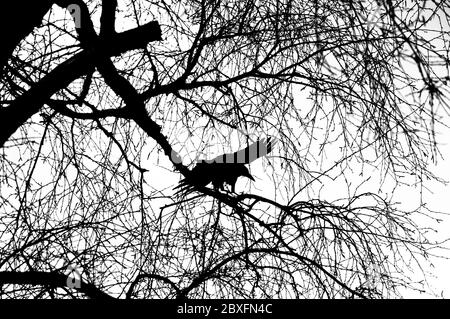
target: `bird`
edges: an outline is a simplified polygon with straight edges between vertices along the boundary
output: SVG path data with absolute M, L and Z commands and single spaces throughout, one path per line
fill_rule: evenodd
M 239 177 L 246 177 L 253 181 L 256 181 L 245 165 L 250 163 L 258 158 L 266 155 L 271 152 L 275 142 L 274 137 L 268 137 L 257 141 L 245 148 L 233 153 L 228 153 L 220 155 L 211 160 L 200 160 L 185 178 L 180 181 L 178 185 L 174 188 L 176 191 L 175 195 L 186 195 L 191 193 L 200 187 L 204 187 L 211 183 L 216 190 L 224 190 L 227 183 L 231 187 L 231 191 L 235 194 L 235 185 Z

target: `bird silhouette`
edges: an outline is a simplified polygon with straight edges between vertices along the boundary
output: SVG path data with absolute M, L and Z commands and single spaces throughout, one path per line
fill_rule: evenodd
M 246 177 L 254 181 L 255 180 L 245 165 L 250 163 L 258 158 L 268 154 L 272 149 L 275 142 L 274 138 L 270 137 L 266 139 L 259 140 L 245 148 L 233 153 L 228 153 L 220 155 L 211 160 L 203 160 L 197 163 L 186 178 L 182 179 L 178 185 L 173 189 L 177 189 L 175 195 L 186 195 L 193 192 L 200 187 L 204 187 L 211 183 L 216 190 L 225 190 L 225 184 L 230 185 L 233 193 L 235 192 L 235 186 L 237 179 L 241 176 Z

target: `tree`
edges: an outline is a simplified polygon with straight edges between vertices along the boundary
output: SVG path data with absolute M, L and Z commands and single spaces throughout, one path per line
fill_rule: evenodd
M 426 166 L 439 155 L 435 133 L 442 121 L 437 110 L 448 107 L 445 97 L 448 74 L 448 5 L 445 1 L 389 0 L 376 3 L 372 1 L 217 1 L 138 1 L 64 0 L 41 2 L 27 12 L 32 18 L 16 25 L 11 41 L 0 49 L 1 80 L 0 139 L 1 146 L 0 275 L 2 297 L 122 297 L 131 298 L 166 297 L 320 297 L 371 298 L 397 295 L 400 288 L 423 289 L 410 282 L 405 271 L 424 265 L 432 245 L 425 237 L 425 229 L 417 224 L 416 214 L 438 219 L 422 205 L 413 212 L 400 210 L 391 197 L 375 190 L 359 192 L 356 167 L 364 180 L 370 168 L 377 168 L 381 184 L 387 180 L 402 183 L 400 176 L 408 175 L 422 183 L 426 178 L 435 178 Z M 206 152 L 209 158 L 245 147 L 263 136 L 277 136 L 278 146 L 261 164 L 255 189 L 239 184 L 235 194 L 202 186 L 199 196 L 178 200 L 172 190 L 180 178 L 190 177 L 193 157 Z M 348 194 L 341 200 L 320 192 L 322 185 L 330 180 L 341 181 Z M 65 286 L 61 276 L 74 266 L 81 273 L 83 290 Z M 18 21 L 20 7 L 11 6 L 7 15 Z
M 187 178 L 184 179 L 174 188 L 178 190 L 175 195 L 186 195 L 198 189 L 211 183 L 215 189 L 220 189 L 224 190 L 225 184 L 231 185 L 231 191 L 235 193 L 235 185 L 239 177 L 246 177 L 255 182 L 255 180 L 245 165 L 249 164 L 258 158 L 267 155 L 273 148 L 275 141 L 270 138 L 259 140 L 245 148 L 232 153 L 224 154 L 218 156 L 213 159 L 205 160 L 200 160 L 191 171 Z

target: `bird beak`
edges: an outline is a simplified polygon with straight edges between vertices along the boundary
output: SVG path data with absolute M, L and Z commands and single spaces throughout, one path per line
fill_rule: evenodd
M 249 174 L 247 177 L 253 181 L 255 181 L 254 177 L 253 176 Z

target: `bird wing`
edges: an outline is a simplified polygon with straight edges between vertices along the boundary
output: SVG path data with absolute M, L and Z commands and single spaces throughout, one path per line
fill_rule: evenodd
M 258 158 L 266 155 L 271 152 L 276 141 L 274 137 L 269 137 L 259 140 L 259 139 L 255 142 L 245 148 L 240 150 L 233 153 L 228 153 L 220 155 L 214 158 L 211 162 L 222 163 L 237 163 L 248 164 L 252 162 Z

